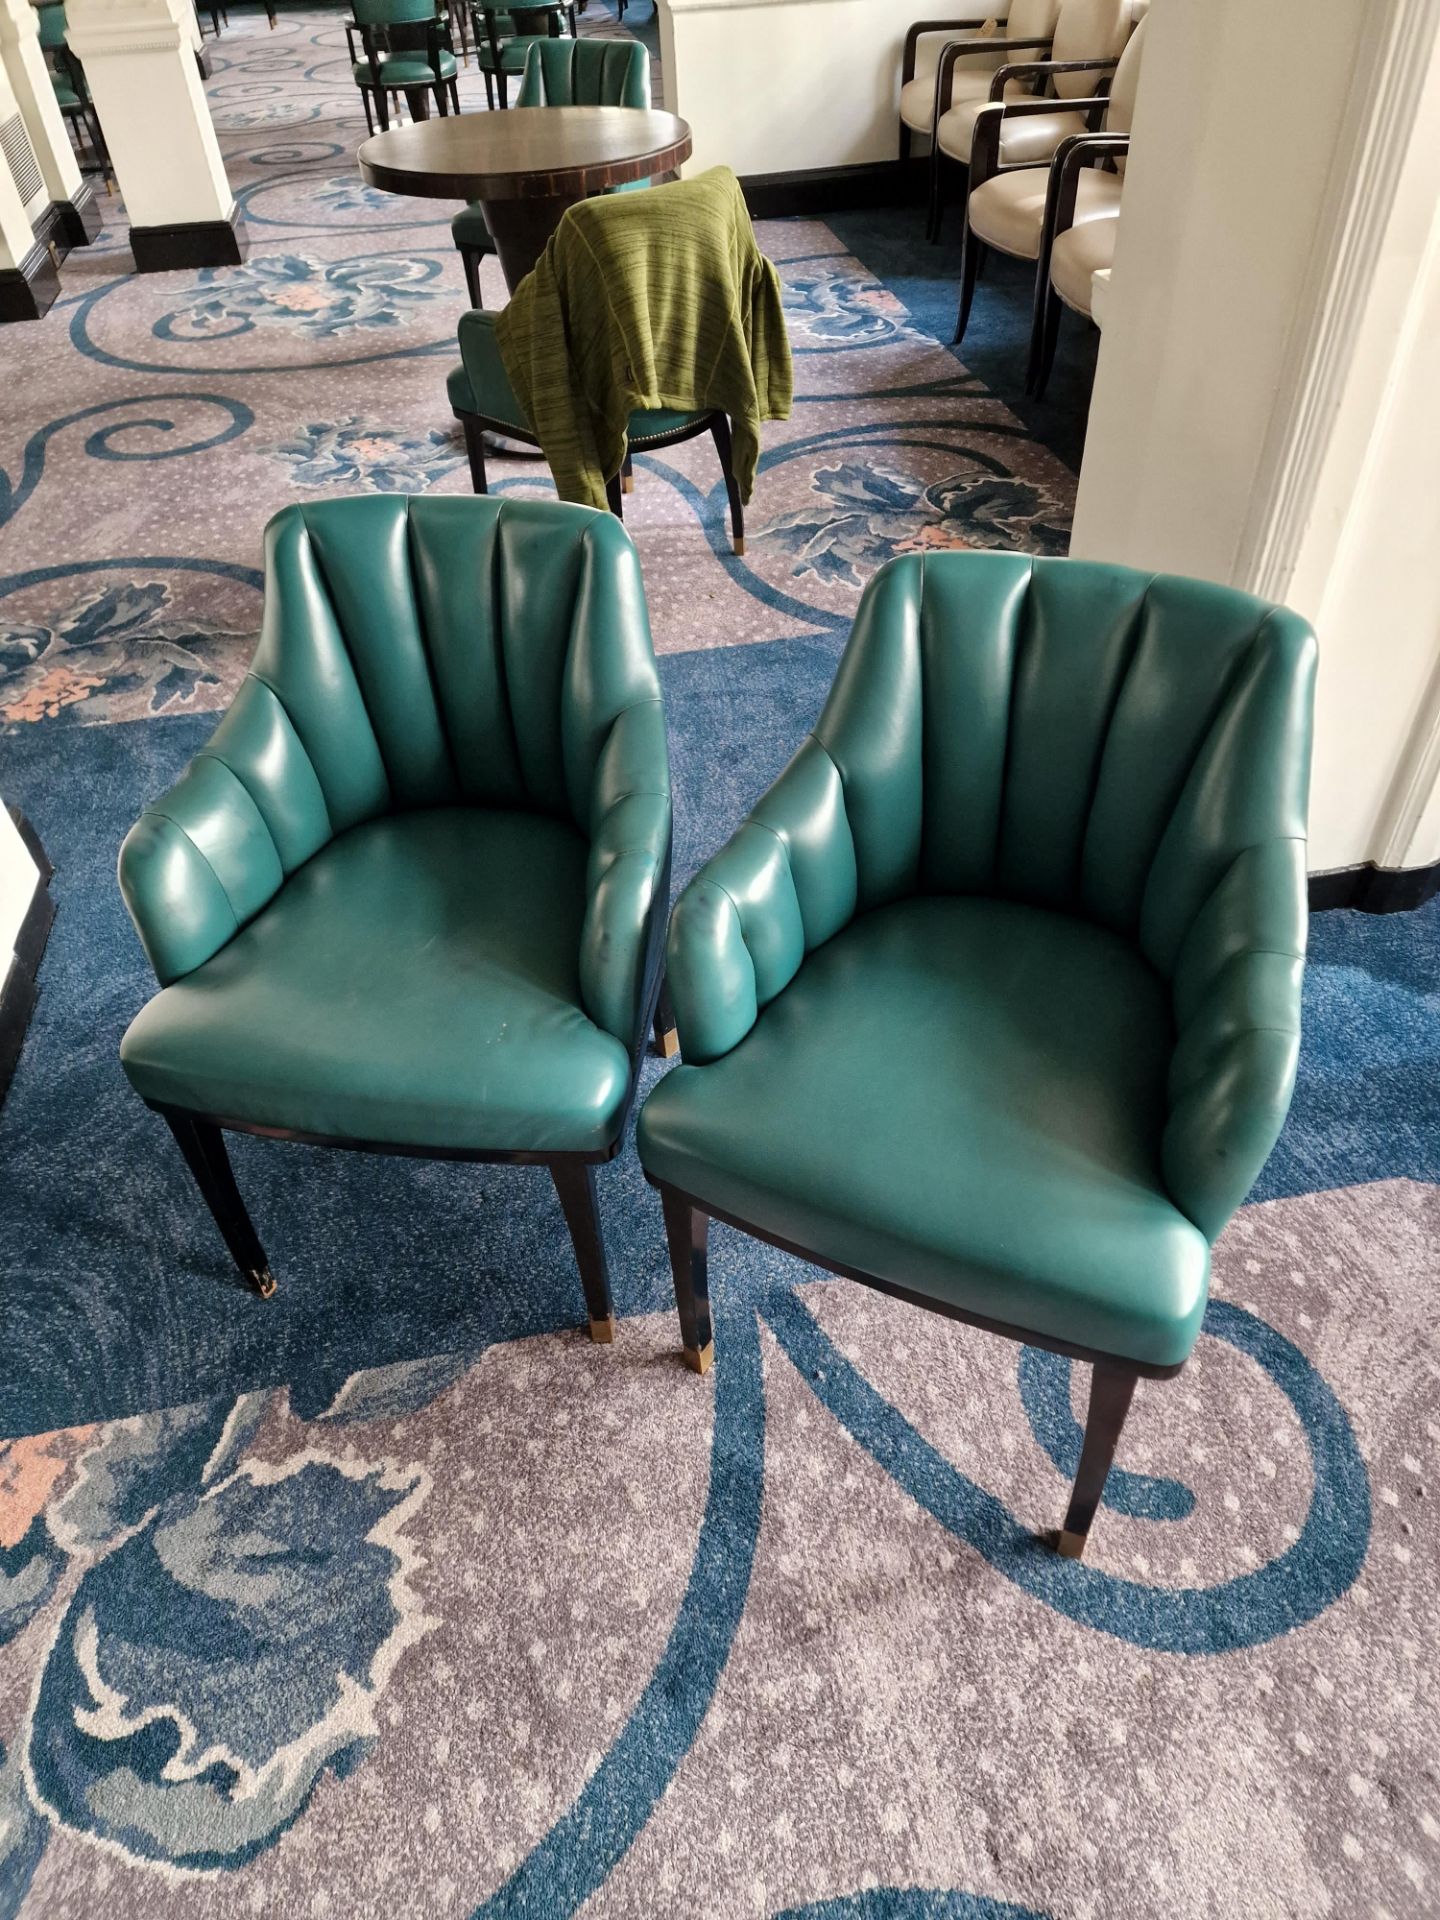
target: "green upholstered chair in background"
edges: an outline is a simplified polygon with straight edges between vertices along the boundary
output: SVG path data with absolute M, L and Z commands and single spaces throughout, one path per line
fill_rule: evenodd
M 82 166 L 89 152 L 88 170 L 108 177 L 112 169 L 108 149 L 90 93 L 81 62 L 67 45 L 64 0 L 52 0 L 36 9 L 38 37 L 56 99 Z
M 483 75 L 488 107 L 506 109 L 510 76 L 524 73 L 529 48 L 548 38 L 577 35 L 576 10 L 573 0 L 544 0 L 532 5 L 516 4 L 516 0 L 469 0 L 477 63 Z
M 284 509 L 267 528 L 264 626 L 250 673 L 220 727 L 175 787 L 142 815 L 120 852 L 120 885 L 162 989 L 133 1020 L 120 1053 L 133 1088 L 167 1119 L 239 1268 L 262 1294 L 275 1283 L 230 1171 L 221 1129 L 379 1152 L 548 1166 L 572 1233 L 594 1337 L 611 1338 L 611 1308 L 593 1170 L 618 1150 L 657 993 L 672 828 L 665 727 L 638 561 L 624 530 L 606 513 L 550 502 L 370 496 Z
M 483 495 L 487 490 L 484 436 L 488 430 L 531 445 L 540 444 L 505 370 L 494 330 L 496 315 L 474 309 L 462 315 L 457 332 L 462 361 L 447 376 L 447 392 L 453 412 L 463 429 L 474 492 Z M 655 450 L 710 433 L 715 445 L 727 492 L 734 552 L 745 554 L 743 505 L 733 466 L 730 424 L 724 412 L 655 410 L 630 415 L 626 458 L 619 473 L 607 476 L 606 492 L 612 514 L 623 519 L 622 492 L 632 490 L 631 461 L 634 452 Z
M 1305 837 L 1315 645 L 1299 618 L 1222 587 L 1095 564 L 968 553 L 892 561 L 869 585 L 817 728 L 739 832 L 685 889 L 672 920 L 666 972 L 685 1063 L 661 1081 L 641 1112 L 637 1142 L 647 1175 L 661 1187 L 686 1356 L 702 1372 L 712 1349 L 705 1271 L 707 1217 L 720 1218 L 817 1264 L 962 1320 L 1093 1363 L 1089 1418 L 1060 1550 L 1082 1551 L 1137 1379 L 1178 1373 L 1201 1330 L 1213 1242 L 1252 1186 L 1284 1122 L 1296 1067 L 1306 915 Z
M 343 22 L 352 62 L 352 75 L 360 91 L 369 131 L 389 129 L 388 97 L 406 94 L 413 119 L 424 109 L 427 95 L 433 95 L 439 113 L 459 112 L 456 61 L 447 17 L 443 16 L 437 0 L 353 0 L 352 17 Z
M 644 109 L 650 106 L 649 54 L 645 47 L 636 41 L 546 38 L 533 41 L 526 50 L 520 88 L 515 105 L 520 108 L 579 105 L 615 105 Z M 472 308 L 483 307 L 479 275 L 481 258 L 495 250 L 480 203 L 470 203 L 452 218 L 452 237 L 462 257 Z M 610 190 L 619 192 L 650 184 L 638 180 Z

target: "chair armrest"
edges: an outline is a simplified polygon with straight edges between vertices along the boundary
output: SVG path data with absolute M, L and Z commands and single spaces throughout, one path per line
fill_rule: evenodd
M 923 35 L 960 29 L 984 27 L 992 19 L 993 15 L 981 14 L 973 17 L 917 21 L 907 29 L 902 60 L 902 85 L 914 79 L 918 41 Z
M 1060 102 L 1052 98 L 986 102 L 977 112 L 973 134 L 969 173 L 970 191 L 995 174 L 1033 167 L 1050 167 L 1053 163 L 1047 159 L 1009 163 L 1002 167 L 1000 160 L 1000 145 L 1004 121 L 1011 118 L 1084 111 L 1109 104 L 1107 95 Z
M 1200 910 L 1180 947 L 1174 980 L 1177 1037 L 1167 1087 L 1168 1114 L 1162 1141 L 1162 1169 L 1176 1204 L 1211 1241 L 1216 1239 L 1253 1185 L 1280 1134 L 1293 1092 L 1299 1051 L 1302 977 L 1307 927 L 1304 842 L 1286 838 L 1241 852 Z
M 331 838 L 331 822 L 315 768 L 279 700 L 266 684 L 247 678 L 224 720 L 175 786 L 144 811 L 122 845 L 118 864 L 121 892 L 158 979 L 164 985 L 196 969 L 223 947 L 275 896 L 285 878 Z
M 586 878 L 587 904 L 582 928 L 579 967 L 583 1003 L 594 1023 L 632 1048 L 638 1043 L 644 1011 L 645 967 L 653 916 L 667 911 L 672 809 L 663 707 L 658 696 L 622 710 L 613 723 L 599 754 L 591 790 L 590 849 Z
M 1048 38 L 1029 40 L 997 40 L 986 38 L 948 42 L 943 49 L 937 67 L 935 114 L 937 120 L 952 104 L 954 66 L 960 58 L 981 54 L 989 54 L 1049 47 L 1054 43 Z
M 840 772 L 823 744 L 812 735 L 729 843 L 702 868 L 682 894 L 672 919 L 667 956 L 667 979 L 683 1056 L 694 1064 L 716 1059 L 744 1040 L 762 1009 L 792 981 L 807 954 L 833 936 L 854 917 L 857 895 L 856 854 Z
M 1090 71 L 1113 71 L 1118 63 L 1118 58 L 1067 61 L 1045 60 L 1002 65 L 993 76 L 989 96 L 991 102 L 1004 100 L 1005 86 L 1012 80 L 1027 78 L 1043 79 L 1058 73 Z

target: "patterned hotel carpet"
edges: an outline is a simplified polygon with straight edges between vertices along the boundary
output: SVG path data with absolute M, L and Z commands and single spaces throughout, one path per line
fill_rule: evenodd
M 7 522 L 0 534 L 0 790 L 35 820 L 60 871 L 40 1008 L 3 1119 L 0 1440 L 0 1916 L 593 1916 L 593 1920 L 1025 1920 L 1025 1916 L 1422 1915 L 1440 1902 L 1434 1284 L 1440 1241 L 1440 905 L 1382 922 L 1339 913 L 1316 920 L 1301 1089 L 1259 1194 L 1221 1241 L 1206 1339 L 1181 1381 L 1142 1390 L 1087 1563 L 1059 1562 L 1032 1539 L 1057 1519 L 1078 1444 L 1067 1365 L 925 1317 L 716 1231 L 717 1369 L 701 1383 L 678 1367 L 658 1215 L 629 1154 L 602 1175 L 622 1329 L 612 1350 L 589 1346 L 559 1208 L 540 1176 L 237 1144 L 236 1166 L 282 1280 L 266 1306 L 237 1287 L 162 1128 L 125 1090 L 114 1047 L 148 980 L 112 881 L 124 827 L 202 742 L 240 669 L 257 619 L 259 527 L 305 489 L 464 487 L 440 397 L 462 285 L 440 215 L 358 189 L 335 22 L 287 14 L 274 35 L 236 13 L 211 94 L 255 243 L 244 269 L 128 280 L 122 241 L 68 266 L 65 311 L 0 343 L 25 382 L 0 431 Z M 726 554 L 715 474 L 699 446 L 646 461 L 632 516 L 654 610 L 674 742 L 681 875 L 719 841 L 791 751 L 820 703 L 862 578 L 898 546 L 963 539 L 1063 547 L 1069 479 L 816 225 L 784 222 L 763 235 L 786 273 L 803 400 L 769 444 L 746 562 Z

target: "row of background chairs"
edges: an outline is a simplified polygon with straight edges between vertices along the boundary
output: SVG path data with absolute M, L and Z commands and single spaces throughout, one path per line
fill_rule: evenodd
M 1093 276 L 1113 259 L 1148 0 L 1015 0 L 1001 38 L 990 21 L 916 21 L 907 33 L 902 65 L 899 148 L 902 165 L 908 161 L 915 135 L 929 138 L 927 233 L 932 243 L 940 239 L 948 193 L 956 186 L 963 221 L 961 275 L 955 343 L 963 341 L 981 268 L 988 248 L 1036 265 L 1026 386 L 1037 397 L 1045 391 L 1057 343 L 1062 306 L 1091 319 Z

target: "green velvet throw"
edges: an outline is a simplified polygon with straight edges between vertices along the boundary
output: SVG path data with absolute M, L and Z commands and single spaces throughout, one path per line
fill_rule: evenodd
M 495 327 L 506 372 L 540 442 L 563 500 L 604 508 L 606 480 L 622 466 L 630 414 L 641 410 L 722 410 L 732 421 L 735 472 L 744 500 L 752 494 L 762 420 L 788 418 L 792 395 L 791 359 L 776 270 L 759 250 L 738 181 L 729 169 L 721 167 L 647 192 L 592 198 L 567 210 L 534 270 L 518 285 Z

